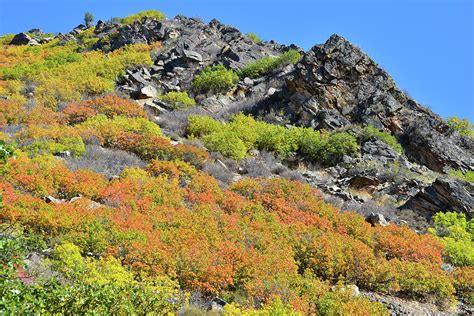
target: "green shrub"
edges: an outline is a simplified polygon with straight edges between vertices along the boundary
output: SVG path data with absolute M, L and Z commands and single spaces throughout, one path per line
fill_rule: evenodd
M 256 34 L 252 32 L 248 32 L 250 33 L 247 33 L 247 37 L 253 42 L 255 43 L 259 43 L 262 42 L 262 39 Z
M 289 63 L 294 64 L 298 62 L 301 59 L 302 55 L 296 50 L 289 50 L 278 57 L 279 63 L 282 64 Z
M 467 220 L 465 214 L 453 212 L 447 212 L 445 213 L 438 213 L 433 217 L 434 227 L 429 230 L 431 234 L 435 235 L 445 247 L 445 255 L 450 263 L 456 266 L 474 266 L 474 219 Z
M 227 157 L 234 159 L 238 161 L 242 160 L 246 155 L 248 149 L 240 138 L 237 134 L 230 130 L 222 130 L 210 134 L 204 137 L 204 143 L 207 148 L 212 151 L 216 151 Z
M 257 78 L 269 73 L 274 70 L 286 64 L 292 63 L 293 64 L 297 62 L 301 58 L 301 54 L 295 50 L 290 50 L 277 57 L 265 57 L 259 60 L 249 64 L 242 68 L 239 74 L 240 78 L 248 77 L 253 78 Z
M 318 132 L 312 129 L 297 127 L 287 128 L 283 126 L 271 124 L 265 122 L 257 121 L 253 118 L 240 113 L 234 116 L 228 124 L 224 124 L 208 116 L 190 116 L 188 121 L 187 134 L 192 137 L 201 137 L 213 134 L 219 132 L 219 139 L 223 140 L 223 137 L 228 136 L 233 139 L 238 138 L 240 141 L 237 146 L 241 148 L 240 142 L 242 142 L 247 151 L 252 148 L 265 151 L 274 152 L 286 159 L 297 152 L 304 157 L 310 160 L 327 164 L 332 164 L 341 159 L 345 155 L 353 156 L 358 153 L 359 147 L 355 138 L 347 133 L 335 133 L 331 134 Z M 231 151 L 227 150 L 224 152 L 218 149 L 214 144 L 213 149 L 208 149 L 219 151 L 225 156 Z M 212 140 L 218 139 L 216 135 L 213 135 Z M 240 158 L 243 149 L 238 152 Z
M 24 148 L 24 152 L 25 151 L 30 154 L 42 154 L 46 153 L 55 154 L 68 151 L 75 157 L 82 156 L 85 152 L 85 145 L 81 137 L 65 137 L 55 141 L 49 140 L 35 141 Z
M 188 92 L 180 92 L 172 91 L 160 96 L 159 97 L 160 100 L 169 104 L 175 109 L 183 109 L 192 106 L 196 105 L 196 103 L 194 99 L 189 97 L 187 93 Z
M 460 170 L 451 170 L 449 173 L 450 176 L 456 178 L 466 181 L 474 183 L 474 171 L 470 170 L 469 170 L 464 173 Z
M 222 65 L 206 67 L 202 72 L 195 76 L 192 82 L 192 86 L 193 90 L 197 93 L 224 93 L 233 87 L 238 80 L 238 75 L 232 70 L 226 68 Z
M 339 286 L 333 291 L 328 293 L 317 302 L 317 314 L 322 316 L 351 315 L 390 315 L 386 307 L 382 304 L 378 302 L 371 302 L 368 298 L 353 295 L 352 290 L 348 287 Z
M 297 133 L 299 130 L 298 128 L 288 129 L 282 126 L 278 125 L 269 124 L 264 122 L 259 122 L 258 127 L 258 136 L 256 146 L 259 150 L 263 150 L 277 153 L 284 158 L 289 157 L 293 153 L 297 151 L 298 147 L 298 140 Z
M 0 45 L 8 45 L 14 37 L 16 35 L 12 34 L 6 34 L 1 36 L 0 37 Z
M 87 28 L 89 28 L 93 22 L 94 21 L 94 17 L 91 12 L 86 12 L 84 16 L 84 22 Z
M 0 163 L 5 163 L 8 158 L 13 154 L 13 148 L 12 146 L 7 144 L 2 140 L 0 140 Z
M 192 115 L 188 118 L 187 135 L 194 137 L 202 137 L 221 130 L 223 128 L 223 124 L 209 116 L 201 115 Z
M 456 117 L 448 117 L 447 122 L 448 126 L 452 129 L 456 131 L 460 134 L 465 136 L 469 136 L 474 138 L 474 124 L 472 124 L 469 120 L 465 119 L 461 119 Z
M 455 290 L 449 276 L 443 273 L 439 273 L 439 268 L 428 266 L 420 262 L 400 261 L 396 259 L 389 261 L 394 270 L 396 283 L 400 289 L 400 293 L 407 295 L 416 299 L 420 299 L 435 302 L 440 306 L 447 307 L 453 303 Z
M 135 21 L 139 21 L 146 17 L 152 18 L 158 20 L 162 20 L 166 18 L 165 14 L 159 11 L 155 10 L 146 10 L 135 14 L 133 14 L 121 19 L 121 23 L 125 25 L 128 25 L 134 23 Z
M 304 156 L 311 160 L 316 161 L 320 160 L 323 156 L 324 152 L 327 142 L 327 133 L 321 132 L 310 128 L 306 128 L 302 130 L 299 141 L 300 153 Z
M 362 137 L 364 141 L 365 141 L 373 139 L 377 139 L 385 143 L 391 147 L 397 152 L 400 154 L 403 154 L 403 147 L 400 145 L 395 137 L 389 133 L 378 129 L 373 126 L 369 125 L 363 129 L 362 133 Z
M 359 151 L 359 146 L 357 142 L 355 137 L 347 133 L 342 132 L 338 133 L 334 133 L 329 135 L 322 157 L 322 161 L 327 164 L 333 164 L 333 163 L 341 160 L 344 155 L 355 156 Z
M 241 113 L 237 114 L 238 115 L 233 116 L 231 122 L 224 128 L 231 130 L 236 134 L 240 136 L 238 137 L 243 141 L 247 148 L 252 148 L 257 140 L 258 134 L 258 124 L 252 116 L 247 116 Z

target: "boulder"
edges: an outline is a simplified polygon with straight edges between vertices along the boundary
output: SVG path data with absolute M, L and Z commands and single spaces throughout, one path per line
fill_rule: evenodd
M 203 60 L 203 59 L 202 55 L 197 52 L 189 50 L 183 50 L 184 57 L 189 60 L 191 61 L 198 62 L 202 62 Z
M 156 88 L 150 85 L 148 85 L 140 89 L 140 93 L 139 98 L 142 99 L 151 98 L 155 98 L 159 96 L 158 92 Z
M 371 213 L 366 217 L 366 221 L 372 225 L 373 226 L 377 225 L 384 226 L 388 226 L 389 224 L 388 222 L 382 214 L 378 213 Z
M 34 45 L 38 44 L 36 40 L 32 39 L 28 34 L 21 32 L 23 33 L 20 33 L 16 34 L 10 42 L 9 45 Z
M 52 196 L 48 196 L 44 197 L 44 199 L 47 203 L 60 204 L 65 202 L 66 201 L 62 199 L 58 199 Z

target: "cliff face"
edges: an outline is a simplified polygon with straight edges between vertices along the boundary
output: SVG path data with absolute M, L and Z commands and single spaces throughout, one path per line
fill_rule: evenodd
M 295 78 L 289 82 L 288 89 L 291 94 L 290 103 L 301 117 L 300 122 L 323 128 L 339 128 L 354 124 L 368 124 L 387 129 L 398 138 L 410 160 L 438 172 L 442 172 L 450 168 L 469 170 L 474 167 L 473 147 L 474 143 L 471 138 L 464 141 L 449 134 L 449 128 L 441 118 L 409 97 L 396 86 L 392 78 L 362 51 L 340 36 L 334 35 L 323 45 L 314 46 L 296 67 Z

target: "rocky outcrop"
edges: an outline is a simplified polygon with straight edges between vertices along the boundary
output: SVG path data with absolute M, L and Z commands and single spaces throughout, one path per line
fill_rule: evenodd
M 135 98 L 139 95 L 140 90 L 147 85 L 152 85 L 161 93 L 172 91 L 190 90 L 191 82 L 195 74 L 208 65 L 221 64 L 233 69 L 238 69 L 249 63 L 267 56 L 276 56 L 291 48 L 272 42 L 254 43 L 237 29 L 223 24 L 214 19 L 208 24 L 196 19 L 179 16 L 172 20 L 165 20 L 160 22 L 150 19 L 146 19 L 127 26 L 121 26 L 99 22 L 96 28 L 99 37 L 103 38 L 98 44 L 99 48 L 115 49 L 126 44 L 137 43 L 148 43 L 161 40 L 163 48 L 154 58 L 154 65 L 149 68 L 144 68 L 129 72 L 118 83 L 118 90 L 128 94 Z M 251 98 L 252 88 L 262 83 L 262 85 L 254 91 L 261 96 L 265 96 L 270 88 L 267 82 L 251 80 L 248 78 L 237 85 L 235 98 L 240 95 L 240 100 Z M 212 96 L 203 96 L 198 99 L 202 105 L 213 103 Z M 279 86 L 283 85 L 286 81 L 279 79 Z
M 137 21 L 129 25 L 122 25 L 111 22 L 107 24 L 101 21 L 96 26 L 95 33 L 101 40 L 97 43 L 96 47 L 105 50 L 113 50 L 131 44 L 150 44 L 150 43 L 163 40 L 165 35 L 161 22 L 150 18 L 145 18 L 141 21 Z
M 457 212 L 464 213 L 470 218 L 474 218 L 474 184 L 465 181 L 452 179 L 447 177 L 439 177 L 433 184 L 420 191 L 417 195 L 407 201 L 403 208 L 408 208 L 424 214 L 429 218 L 437 212 L 453 211 Z
M 288 82 L 289 105 L 297 115 L 293 118 L 297 123 L 318 128 L 333 129 L 355 124 L 370 124 L 380 128 L 386 128 L 400 140 L 410 160 L 426 166 L 435 171 L 442 172 L 449 168 L 474 169 L 474 146 L 459 146 L 458 136 L 450 135 L 448 125 L 437 115 L 423 107 L 400 90 L 389 75 L 363 52 L 348 41 L 338 35 L 334 35 L 323 45 L 316 45 L 308 52 L 297 66 L 294 76 Z

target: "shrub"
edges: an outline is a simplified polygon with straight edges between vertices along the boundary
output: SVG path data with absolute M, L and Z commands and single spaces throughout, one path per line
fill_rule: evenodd
M 433 235 L 437 236 L 445 248 L 444 252 L 449 262 L 456 266 L 474 266 L 474 219 L 467 220 L 465 214 L 450 212 L 438 213 L 434 216 L 433 215 L 434 227 L 430 231 Z
M 120 116 L 116 116 L 110 119 L 103 115 L 97 115 L 76 126 L 84 139 L 89 139 L 96 137 L 104 144 L 110 143 L 123 132 L 134 133 L 142 135 L 157 136 L 161 136 L 162 134 L 159 126 L 145 118 L 137 117 L 139 118 L 131 118 Z
M 259 128 L 258 124 L 253 117 L 244 115 L 242 112 L 233 116 L 229 124 L 225 125 L 225 128 L 235 133 L 244 143 L 247 148 L 252 148 L 257 140 L 259 132 Z
M 204 137 L 204 143 L 206 147 L 210 150 L 219 152 L 225 156 L 239 161 L 243 159 L 246 154 L 248 149 L 243 141 L 239 137 L 235 132 L 228 130 L 222 130 L 210 134 Z
M 257 128 L 258 136 L 256 142 L 256 147 L 260 150 L 275 152 L 284 158 L 288 157 L 298 149 L 298 138 L 295 133 L 299 129 L 294 129 L 290 130 L 282 126 L 259 122 Z
M 228 124 L 224 124 L 208 116 L 189 116 L 188 135 L 194 137 L 204 136 L 219 132 L 219 139 L 222 140 L 224 136 L 229 136 L 234 140 L 237 138 L 243 143 L 247 150 L 254 148 L 264 151 L 275 152 L 283 158 L 287 158 L 296 153 L 300 153 L 306 158 L 315 161 L 332 164 L 340 160 L 343 155 L 348 155 L 352 156 L 357 154 L 359 147 L 355 138 L 347 133 L 335 133 L 331 134 L 323 133 L 309 129 L 297 127 L 288 128 L 263 122 L 257 122 L 251 117 L 241 113 L 234 116 Z M 238 148 L 243 148 L 239 141 Z M 239 158 L 242 150 L 239 150 Z M 213 150 L 217 150 L 215 146 Z M 221 154 L 226 155 L 222 151 Z
M 299 149 L 301 154 L 310 160 L 315 161 L 320 161 L 322 157 L 323 157 L 325 153 L 325 149 L 327 145 L 328 134 L 323 131 L 316 131 L 310 128 L 303 129 L 299 139 Z
M 69 151 L 73 156 L 77 157 L 82 155 L 85 151 L 85 145 L 81 137 L 63 137 L 56 141 L 47 140 L 39 141 L 35 141 L 29 145 L 28 145 L 22 149 L 30 154 L 34 154 L 36 155 L 45 153 L 56 154 L 63 152 Z
M 369 125 L 363 129 L 362 133 L 362 137 L 364 141 L 365 141 L 373 139 L 377 139 L 385 143 L 391 147 L 397 152 L 400 154 L 403 154 L 403 147 L 400 145 L 395 137 L 389 133 L 378 129 L 373 126 Z
M 83 101 L 69 103 L 64 109 L 63 112 L 67 117 L 69 123 L 73 124 L 82 122 L 98 114 L 102 114 L 110 118 L 116 116 L 139 117 L 146 118 L 147 116 L 143 109 L 135 102 L 121 98 L 115 95 L 107 95 Z
M 223 127 L 223 124 L 209 116 L 203 115 L 192 115 L 188 117 L 187 135 L 194 137 L 200 137 L 208 135 L 212 133 L 220 131 Z
M 474 171 L 470 170 L 467 171 L 463 173 L 461 170 L 452 170 L 448 173 L 451 177 L 460 179 L 466 181 L 474 183 Z
M 1 36 L 0 37 L 0 45 L 8 45 L 11 41 L 14 38 L 15 34 L 6 34 Z
M 9 157 L 13 154 L 13 148 L 12 146 L 5 143 L 5 141 L 1 140 L 0 141 L 0 163 L 5 163 Z
M 135 14 L 130 15 L 124 18 L 122 18 L 120 22 L 125 25 L 133 24 L 135 21 L 139 21 L 146 17 L 151 18 L 158 20 L 162 20 L 166 18 L 165 14 L 159 11 L 155 10 L 146 10 Z
M 132 167 L 137 167 L 146 165 L 135 155 L 122 150 L 105 148 L 95 145 L 87 145 L 85 148 L 85 153 L 80 156 L 82 157 L 67 158 L 67 166 L 72 170 L 90 170 L 103 175 L 108 178 L 119 175 L 125 168 Z
M 448 117 L 447 123 L 449 127 L 460 134 L 464 136 L 469 136 L 473 138 L 474 138 L 474 124 L 472 124 L 469 120 L 465 119 L 461 119 L 456 117 Z
M 69 151 L 75 156 L 79 156 L 83 154 L 85 150 L 84 144 L 82 139 L 79 135 L 76 130 L 68 126 L 52 125 L 44 127 L 40 127 L 37 125 L 30 125 L 21 132 L 16 134 L 15 136 L 23 149 L 30 154 L 35 154 L 35 155 L 43 153 L 56 154 L 60 152 Z
M 256 34 L 252 32 L 250 32 L 246 34 L 249 39 L 253 42 L 257 44 L 263 41 L 262 40 L 257 34 Z
M 444 307 L 448 307 L 452 305 L 454 301 L 454 296 L 455 290 L 450 280 L 449 276 L 443 273 L 439 267 L 426 265 L 421 263 L 405 261 L 401 261 L 394 259 L 389 262 L 393 269 L 397 286 L 402 294 L 434 303 Z
M 34 81 L 36 86 L 35 93 L 37 102 L 41 105 L 55 109 L 59 102 L 67 102 L 80 99 L 82 95 L 95 95 L 113 91 L 117 77 L 123 74 L 127 68 L 140 65 L 151 65 L 152 61 L 150 55 L 153 45 L 140 44 L 127 46 L 108 54 L 98 51 L 88 51 L 81 54 L 77 52 L 82 44 L 73 42 L 60 47 L 56 42 L 34 47 L 10 47 L 6 48 L 7 61 L 0 71 L 0 75 L 2 79 L 29 81 Z
M 454 281 L 454 285 L 459 296 L 465 299 L 468 304 L 474 305 L 474 266 L 466 266 L 468 267 L 457 268 L 453 273 Z
M 368 315 L 391 315 L 384 305 L 378 302 L 372 302 L 367 298 L 353 295 L 352 291 L 349 287 L 339 286 L 336 290 L 328 293 L 317 302 L 317 315 L 331 316 L 336 315 L 361 315 L 359 316 Z
M 291 63 L 292 64 L 296 63 L 301 57 L 301 55 L 298 51 L 294 50 L 290 50 L 277 57 L 265 57 L 261 59 L 247 65 L 240 70 L 239 76 L 243 78 L 244 77 L 257 78 L 262 76 L 282 66 L 283 65 Z
M 226 92 L 232 88 L 238 80 L 237 74 L 232 70 L 227 69 L 222 65 L 215 66 L 211 66 L 207 67 L 200 73 L 195 76 L 192 82 L 192 86 L 193 90 L 197 93 L 212 93 L 217 94 Z
M 187 93 L 188 92 L 179 92 L 173 91 L 166 94 L 159 96 L 159 99 L 169 104 L 174 108 L 172 109 L 184 109 L 188 107 L 196 105 L 196 103 L 194 99 L 189 97 Z
M 359 146 L 357 143 L 356 138 L 351 135 L 347 133 L 339 132 L 341 133 L 334 133 L 329 135 L 323 156 L 323 161 L 327 164 L 332 164 L 336 162 L 341 160 L 342 156 L 346 155 L 351 156 L 355 156 L 359 151 Z
M 17 123 L 23 122 L 24 118 L 25 118 L 26 114 L 21 103 L 17 101 L 11 100 L 0 100 L 0 127 L 4 127 L 8 125 L 19 124 Z

